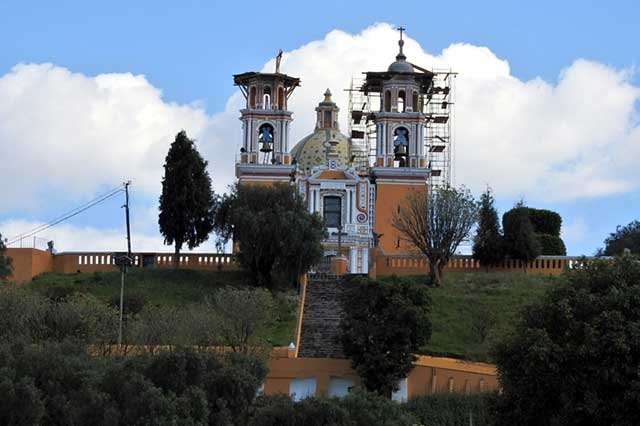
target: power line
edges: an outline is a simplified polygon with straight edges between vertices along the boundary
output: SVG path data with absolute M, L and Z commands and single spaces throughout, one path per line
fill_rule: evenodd
M 61 215 L 42 225 L 40 225 L 28 231 L 11 238 L 8 244 L 12 244 L 23 239 L 28 238 L 71 218 L 97 205 L 102 203 L 124 191 L 122 187 L 117 187 L 102 195 L 88 202 Z

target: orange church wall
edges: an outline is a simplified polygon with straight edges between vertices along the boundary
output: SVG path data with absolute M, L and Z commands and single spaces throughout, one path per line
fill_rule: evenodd
M 500 388 L 496 367 L 490 364 L 440 357 L 418 355 L 413 368 L 407 379 L 407 399 L 430 394 L 454 392 L 459 393 L 468 393 L 494 391 Z M 267 361 L 268 372 L 264 384 L 264 395 L 290 394 L 291 383 L 297 379 L 316 379 L 316 397 L 328 396 L 330 378 L 350 379 L 355 386 L 361 384 L 361 379 L 351 367 L 351 362 L 347 359 L 321 358 L 301 358 L 294 356 L 287 347 L 274 347 Z M 106 350 L 89 346 L 88 351 L 94 356 L 130 356 L 172 350 L 171 346 L 124 346 L 120 348 L 114 345 Z M 210 347 L 208 351 L 218 354 L 230 351 L 230 348 L 218 347 Z
M 407 242 L 403 240 L 398 232 L 392 225 L 393 215 L 398 211 L 398 207 L 404 203 L 408 193 L 411 191 L 422 191 L 426 190 L 426 185 L 422 184 L 416 185 L 378 182 L 376 189 L 375 220 L 374 229 L 377 234 L 383 234 L 380 238 L 379 245 L 385 253 L 406 253 L 409 249 Z
M 445 358 L 426 356 L 418 356 L 415 367 L 409 375 L 407 382 L 407 395 L 409 399 L 419 396 L 442 392 L 450 392 L 467 393 L 497 390 L 499 386 L 495 365 Z M 351 379 L 356 384 L 360 384 L 360 379 L 351 366 L 348 359 L 315 358 L 293 358 L 277 357 L 269 360 L 268 365 L 270 371 L 267 376 L 264 389 L 266 395 L 283 394 L 288 394 L 290 385 L 294 379 L 316 378 L 316 396 L 327 396 L 330 378 L 335 377 Z
M 22 283 L 30 281 L 33 277 L 42 273 L 51 271 L 53 268 L 53 258 L 52 254 L 46 251 L 30 248 L 7 248 L 6 253 L 12 260 L 13 271 L 8 280 L 18 283 Z
M 414 275 L 426 275 L 430 269 L 427 260 L 424 256 L 416 255 L 382 253 L 378 250 L 374 255 L 374 260 L 376 275 L 381 276 L 397 275 L 401 276 Z M 541 256 L 526 265 L 526 273 L 550 275 L 559 275 L 567 268 L 580 261 L 580 257 L 558 256 Z M 479 262 L 468 256 L 456 256 L 449 261 L 444 272 L 486 272 L 487 268 L 481 266 Z M 515 260 L 504 260 L 500 265 L 488 268 L 489 272 L 523 273 L 525 269 L 522 262 Z
M 7 255 L 13 259 L 13 270 L 9 280 L 19 283 L 31 281 L 35 276 L 48 272 L 65 273 L 65 274 L 81 272 L 85 273 L 119 271 L 119 267 L 114 264 L 112 252 L 84 252 L 62 253 L 53 255 L 46 251 L 29 248 L 7 248 Z M 235 256 L 231 254 L 205 253 L 189 253 L 180 255 L 178 267 L 183 268 L 205 270 L 236 270 L 241 269 L 235 260 Z M 141 267 L 142 256 L 152 256 L 154 261 L 150 268 L 173 268 L 173 253 L 138 253 L 134 254 L 135 262 L 134 267 Z

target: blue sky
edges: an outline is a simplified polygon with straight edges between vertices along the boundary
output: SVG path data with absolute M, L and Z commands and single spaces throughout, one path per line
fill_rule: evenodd
M 236 91 L 232 84 L 231 74 L 261 69 L 280 47 L 289 53 L 314 41 L 323 40 L 333 29 L 356 35 L 377 22 L 406 26 L 408 35 L 430 54 L 437 55 L 452 44 L 461 43 L 486 47 L 500 60 L 508 62 L 510 75 L 525 83 L 540 78 L 550 85 L 559 84 L 561 73 L 581 58 L 619 72 L 628 71 L 627 84 L 637 88 L 640 84 L 640 74 L 631 71 L 640 61 L 639 32 L 640 5 L 635 1 L 501 2 L 456 1 L 440 8 L 425 2 L 281 2 L 268 6 L 263 2 L 179 2 L 121 1 L 99 2 L 64 1 L 50 2 L 6 1 L 0 3 L 0 38 L 4 41 L 0 58 L 0 78 L 21 63 L 49 63 L 75 74 L 91 77 L 103 74 L 121 74 L 144 75 L 149 86 L 161 91 L 161 102 L 191 107 L 213 119 L 224 111 Z M 501 214 L 522 197 L 532 206 L 550 208 L 561 213 L 570 231 L 566 238 L 570 254 L 592 254 L 614 227 L 640 217 L 640 190 L 632 185 L 627 189 L 600 193 L 596 196 L 544 197 L 525 186 L 496 193 Z M 36 199 L 0 210 L 0 223 L 23 221 L 25 226 L 32 222 L 48 220 L 118 183 L 115 179 L 98 180 L 91 186 L 69 189 L 62 179 L 54 184 L 45 175 Z M 122 228 L 121 199 L 112 201 L 76 218 L 72 222 L 75 226 L 114 230 Z M 153 234 L 153 190 L 145 191 L 146 180 L 134 188 L 134 213 L 142 233 Z M 206 127 L 197 116 L 181 117 L 176 123 L 190 123 L 197 129 Z M 29 151 L 19 160 L 27 170 L 30 166 Z M 637 120 L 640 104 L 636 96 L 634 111 L 629 115 Z M 12 139 L 0 134 L 0 144 L 17 143 Z M 196 130 L 204 144 L 209 133 Z M 154 145 L 162 158 L 167 149 Z M 602 167 L 615 169 L 615 159 Z M 65 144 L 63 140 L 56 139 L 50 145 Z M 458 120 L 455 126 L 464 127 L 466 123 Z M 570 195 L 574 186 L 563 189 Z M 57 164 L 62 168 L 74 167 L 68 164 Z M 53 90 L 54 96 L 66 96 Z M 44 128 L 39 137 L 47 137 Z M 40 174 L 41 167 L 31 173 Z M 456 182 L 472 186 L 471 182 Z

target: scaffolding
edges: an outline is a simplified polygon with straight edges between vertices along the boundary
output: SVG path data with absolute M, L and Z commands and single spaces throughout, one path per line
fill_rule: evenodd
M 375 93 L 366 94 L 360 89 L 365 81 L 361 78 L 353 77 L 350 84 L 348 101 L 349 113 L 349 119 L 348 133 L 351 139 L 351 153 L 353 160 L 354 167 L 361 170 L 367 169 L 375 163 L 376 126 L 372 119 L 371 113 L 379 108 L 379 96 Z M 372 103 L 378 104 L 372 107 Z
M 428 167 L 430 171 L 428 182 L 432 189 L 451 186 L 453 179 L 452 165 L 454 156 L 453 143 L 454 138 L 453 129 L 453 123 L 455 84 L 456 73 L 451 70 L 430 70 L 434 74 L 431 86 L 427 92 L 420 95 L 420 103 L 425 122 L 424 143 L 426 152 L 428 156 Z M 380 110 L 380 94 L 376 92 L 364 93 L 363 89 L 364 78 L 353 77 L 351 81 L 349 91 L 349 114 L 350 120 L 348 129 L 352 142 L 352 153 L 354 165 L 359 168 L 367 168 L 375 164 L 376 144 L 376 126 L 373 120 L 373 114 Z

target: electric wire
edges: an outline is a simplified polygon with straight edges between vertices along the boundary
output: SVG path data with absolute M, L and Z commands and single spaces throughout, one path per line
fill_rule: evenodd
M 102 195 L 88 202 L 65 213 L 53 219 L 48 222 L 16 236 L 12 237 L 7 244 L 10 245 L 26 238 L 28 238 L 69 219 L 85 211 L 114 197 L 125 190 L 120 187 L 113 189 Z

